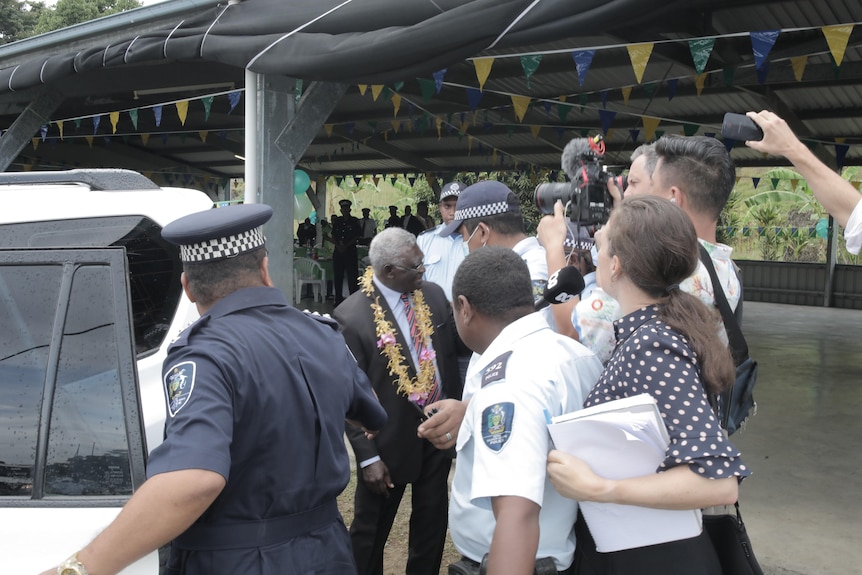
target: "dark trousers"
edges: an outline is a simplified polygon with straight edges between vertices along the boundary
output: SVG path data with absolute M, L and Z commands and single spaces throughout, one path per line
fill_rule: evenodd
M 422 448 L 426 451 L 420 476 L 412 483 L 412 510 L 409 526 L 408 553 L 406 575 L 439 575 L 447 528 L 448 510 L 448 476 L 452 461 L 445 453 L 436 449 L 426 440 Z M 383 551 L 405 489 L 406 485 L 397 485 L 389 491 L 389 498 L 371 492 L 365 485 L 359 471 L 354 505 L 355 515 L 350 530 L 353 552 L 359 575 L 383 575 Z
M 342 291 L 345 274 L 346 272 L 349 292 L 351 294 L 358 290 L 358 251 L 354 248 L 341 252 L 334 250 L 332 258 L 333 263 L 334 285 L 335 291 L 334 296 L 334 300 L 336 304 L 340 303 L 344 298 Z

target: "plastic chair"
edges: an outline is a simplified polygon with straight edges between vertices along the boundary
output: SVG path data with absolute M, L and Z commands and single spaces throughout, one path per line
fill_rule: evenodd
M 312 285 L 313 289 L 313 296 L 315 301 L 323 301 L 326 283 L 325 271 L 319 263 L 309 258 L 296 258 L 294 261 L 294 295 L 295 303 L 299 303 L 301 299 L 302 290 L 305 285 Z

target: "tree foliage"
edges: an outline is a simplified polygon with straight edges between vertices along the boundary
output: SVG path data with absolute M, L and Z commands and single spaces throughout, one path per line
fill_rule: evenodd
M 96 19 L 101 17 L 139 7 L 143 5 L 140 0 L 58 0 L 54 6 L 47 6 L 43 1 L 33 0 L 0 0 L 0 44 L 14 41 Z
M 27 0 L 0 0 L 0 44 L 8 43 L 34 35 L 37 23 L 43 11 L 47 9 L 44 2 Z

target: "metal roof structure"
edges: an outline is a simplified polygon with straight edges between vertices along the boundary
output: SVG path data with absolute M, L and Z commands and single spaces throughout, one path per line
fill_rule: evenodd
M 862 164 L 862 28 L 862 3 L 852 0 L 700 0 L 659 2 L 655 0 L 497 0 L 449 1 L 357 0 L 339 21 L 321 15 L 347 3 L 318 0 L 249 0 L 220 5 L 210 0 L 171 0 L 0 47 L 0 130 L 8 130 L 40 93 L 55 89 L 59 102 L 8 168 L 13 170 L 88 167 L 127 168 L 173 178 L 230 178 L 244 175 L 245 61 L 264 72 L 302 79 L 298 97 L 314 82 L 349 82 L 347 90 L 296 165 L 315 176 L 420 173 L 443 177 L 461 171 L 524 170 L 540 173 L 560 168 L 560 152 L 570 139 L 604 132 L 608 165 L 625 165 L 634 147 L 663 133 L 717 134 L 724 113 L 772 108 L 832 166 L 844 151 L 843 165 Z M 782 163 L 736 144 L 731 153 L 739 166 Z M 651 49 L 640 77 L 631 53 Z M 479 72 L 490 65 L 486 81 L 480 83 Z M 694 59 L 706 56 L 700 75 Z

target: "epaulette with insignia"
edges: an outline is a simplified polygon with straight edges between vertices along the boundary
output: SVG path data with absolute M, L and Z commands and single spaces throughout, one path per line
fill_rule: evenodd
M 194 332 L 207 323 L 211 316 L 206 314 L 192 323 L 179 333 L 175 339 L 169 344 L 168 351 L 169 352 L 174 349 L 188 345 L 188 339 Z
M 336 331 L 339 331 L 339 323 L 328 314 L 321 314 L 318 312 L 312 312 L 306 309 L 302 311 L 306 316 L 311 318 L 330 327 Z
M 481 387 L 485 387 L 488 384 L 505 379 L 506 366 L 509 359 L 513 352 L 510 350 L 496 358 L 484 369 L 481 385 Z

